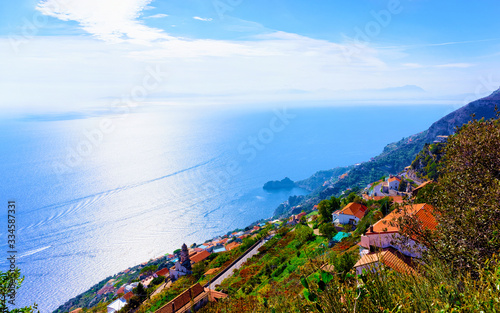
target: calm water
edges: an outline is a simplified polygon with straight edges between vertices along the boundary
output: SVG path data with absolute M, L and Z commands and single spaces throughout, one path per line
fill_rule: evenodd
M 98 116 L 36 117 L 13 120 L 0 120 L 0 200 L 5 208 L 0 215 L 1 224 L 5 228 L 7 200 L 15 200 L 18 206 L 17 223 L 18 264 L 26 278 L 18 296 L 19 305 L 37 301 L 42 312 L 49 312 L 99 281 L 124 269 L 179 248 L 182 243 L 198 243 L 236 228 L 244 227 L 258 219 L 270 217 L 277 205 L 293 194 L 304 194 L 302 190 L 268 193 L 261 189 L 264 182 L 289 176 L 292 180 L 305 179 L 318 170 L 365 161 L 381 152 L 385 144 L 426 129 L 430 124 L 450 111 L 450 107 L 438 106 L 419 107 L 376 107 L 289 109 L 287 118 L 270 110 L 186 109 L 175 107 L 137 110 L 127 116 L 106 115 Z M 2 230 L 0 239 L 2 252 L 1 267 L 6 270 L 6 232 Z M 108 123 L 108 132 L 101 136 L 95 132 L 101 123 Z

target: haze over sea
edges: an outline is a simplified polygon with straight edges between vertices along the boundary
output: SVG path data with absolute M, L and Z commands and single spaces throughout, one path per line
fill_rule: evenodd
M 13 120 L 0 120 L 0 154 L 1 200 L 14 199 L 18 208 L 16 219 L 17 226 L 18 264 L 26 278 L 18 295 L 19 306 L 37 302 L 41 312 L 49 312 L 101 280 L 122 270 L 179 248 L 182 243 L 199 243 L 237 228 L 242 228 L 259 219 L 271 217 L 275 208 L 290 195 L 306 193 L 300 189 L 270 193 L 262 189 L 264 182 L 290 177 L 293 181 L 307 178 L 316 171 L 366 161 L 380 153 L 385 145 L 426 129 L 435 121 L 453 110 L 450 106 L 405 106 L 289 108 L 286 114 L 295 116 L 285 123 L 273 109 L 240 109 L 164 107 L 138 108 L 127 116 L 91 115 L 35 116 Z M 103 118 L 110 118 L 114 129 L 91 145 L 84 132 L 98 129 Z M 6 269 L 6 233 L 1 231 L 2 270 Z M 68 165 L 68 154 L 80 148 L 86 154 L 81 159 L 73 157 Z M 257 137 L 261 136 L 254 149 L 249 136 Z M 0 220 L 5 221 L 7 205 L 5 201 Z

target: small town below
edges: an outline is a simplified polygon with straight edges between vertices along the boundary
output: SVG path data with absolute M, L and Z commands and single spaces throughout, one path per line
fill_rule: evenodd
M 311 184 L 312 193 L 307 197 L 292 197 L 277 209 L 273 217 L 201 243 L 185 243 L 176 250 L 109 277 L 59 308 L 55 312 L 159 313 L 204 312 L 494 312 L 500 311 L 500 271 L 498 255 L 500 251 L 500 144 L 500 121 L 496 112 L 494 118 L 477 120 L 471 117 L 453 133 L 434 135 L 430 141 L 421 144 L 418 151 L 413 152 L 415 143 L 429 134 L 430 130 L 402 140 L 380 156 L 365 163 L 330 171 L 327 177 L 321 171 L 307 181 L 295 182 L 285 178 L 286 186 Z M 402 148 L 413 156 L 408 163 L 400 165 L 401 171 L 379 177 L 366 183 L 367 177 L 377 177 L 369 167 L 400 152 Z M 361 182 L 344 189 L 338 188 L 354 177 Z M 266 185 L 280 189 L 279 182 Z

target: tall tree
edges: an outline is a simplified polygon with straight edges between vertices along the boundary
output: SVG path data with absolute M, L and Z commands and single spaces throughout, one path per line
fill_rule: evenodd
M 437 257 L 444 260 L 457 269 L 462 269 L 474 273 L 496 254 L 500 253 L 500 120 L 473 120 L 460 128 L 454 136 L 449 137 L 443 160 L 442 174 L 437 184 L 431 186 L 425 196 L 436 208 L 434 214 L 439 223 L 438 227 L 435 232 L 429 233 L 420 232 L 430 238 L 425 239 L 429 246 L 429 255 Z M 415 227 L 408 227 L 411 223 L 406 223 L 404 229 L 415 232 Z

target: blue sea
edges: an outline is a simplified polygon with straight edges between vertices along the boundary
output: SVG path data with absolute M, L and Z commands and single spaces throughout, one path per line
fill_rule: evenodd
M 257 220 L 271 217 L 275 208 L 291 195 L 306 194 L 304 190 L 297 189 L 270 193 L 261 189 L 265 182 L 289 177 L 293 180 L 305 179 L 316 171 L 363 162 L 380 153 L 385 145 L 426 129 L 435 121 L 451 111 L 451 106 L 360 106 L 299 108 L 241 108 L 217 107 L 213 108 L 169 106 L 136 107 L 126 114 L 109 112 L 33 115 L 0 119 L 0 208 L 0 226 L 1 270 L 7 270 L 7 200 L 16 201 L 16 238 L 17 264 L 25 278 L 17 297 L 17 305 L 38 304 L 41 312 L 49 312 L 103 279 L 124 269 L 173 251 L 185 243 L 199 243 L 237 228 L 242 228 Z

